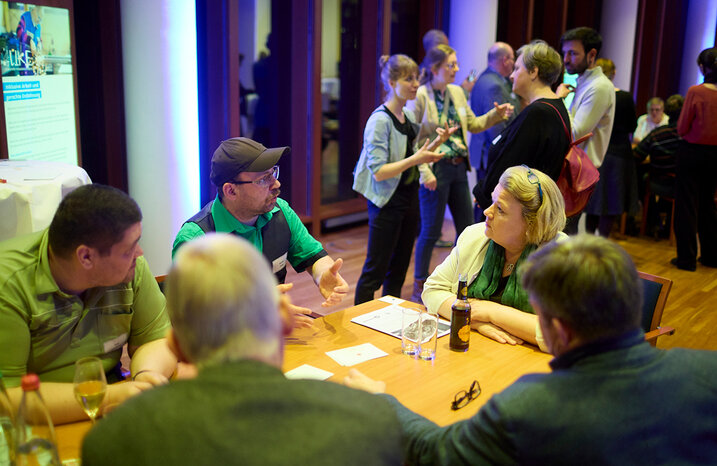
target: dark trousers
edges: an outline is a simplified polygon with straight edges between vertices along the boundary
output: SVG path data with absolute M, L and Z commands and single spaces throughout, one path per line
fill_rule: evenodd
M 566 221 L 566 225 L 563 231 L 568 235 L 572 236 L 578 234 L 579 220 L 582 212 L 570 217 L 567 217 Z
M 361 275 L 356 285 L 355 304 L 360 304 L 374 299 L 374 293 L 383 285 L 383 295 L 391 295 L 399 297 L 405 278 L 418 228 L 419 216 L 418 191 L 418 182 L 408 185 L 400 185 L 386 205 L 381 208 L 368 201 L 369 233 L 366 258 Z
M 473 224 L 473 212 L 465 162 L 455 165 L 444 160 L 433 165 L 433 172 L 437 179 L 437 186 L 435 190 L 431 191 L 422 186 L 419 191 L 421 224 L 420 234 L 416 246 L 414 279 L 419 280 L 424 280 L 428 277 L 432 252 L 436 242 L 440 237 L 444 219 L 446 206 L 450 209 L 456 231 L 456 239 L 465 228 Z
M 697 234 L 699 238 L 702 262 L 711 266 L 717 266 L 717 210 L 715 206 L 714 197 L 717 186 L 717 145 L 701 145 L 684 142 L 678 153 L 677 162 L 677 174 L 675 186 L 675 194 L 676 198 L 674 227 L 677 245 L 677 262 L 679 266 L 692 267 L 696 265 L 697 249 Z

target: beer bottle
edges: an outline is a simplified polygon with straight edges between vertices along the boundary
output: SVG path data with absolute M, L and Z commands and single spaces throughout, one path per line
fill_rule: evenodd
M 467 299 L 467 281 L 465 275 L 460 275 L 458 285 L 457 298 L 452 306 L 450 340 L 449 345 L 450 349 L 454 351 L 464 352 L 468 350 L 470 341 L 471 306 Z

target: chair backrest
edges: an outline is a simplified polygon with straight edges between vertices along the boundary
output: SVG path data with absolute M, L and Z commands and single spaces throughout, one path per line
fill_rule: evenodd
M 643 285 L 642 326 L 645 333 L 658 328 L 660 324 L 665 305 L 672 285 L 672 280 L 662 277 L 637 271 Z
M 155 278 L 159 286 L 162 293 L 165 293 L 165 285 L 166 287 L 165 281 L 167 277 L 167 275 L 161 275 L 159 276 L 155 276 Z

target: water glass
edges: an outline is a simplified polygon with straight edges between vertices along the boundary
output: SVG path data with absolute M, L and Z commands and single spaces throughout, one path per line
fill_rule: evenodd
M 438 316 L 439 315 L 425 311 L 421 313 L 421 329 L 420 342 L 419 357 L 424 360 L 431 360 L 435 359 L 437 344 Z
M 420 312 L 414 309 L 403 308 L 402 313 L 402 325 L 401 329 L 402 349 L 403 354 L 414 355 L 419 352 L 420 326 L 421 321 Z

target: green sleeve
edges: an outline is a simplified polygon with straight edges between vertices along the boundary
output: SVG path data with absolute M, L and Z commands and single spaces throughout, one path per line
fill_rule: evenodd
M 196 223 L 190 222 L 186 222 L 180 229 L 174 241 L 172 249 L 172 258 L 174 259 L 176 253 L 180 246 L 186 242 L 204 235 L 203 230 Z
M 321 243 L 312 237 L 298 216 L 283 199 L 278 199 L 277 204 L 284 214 L 291 232 L 291 239 L 288 251 L 288 261 L 298 273 L 309 267 L 317 260 L 327 255 Z
M 165 299 L 143 255 L 137 259 L 135 278 L 132 283 L 134 295 L 133 306 L 133 315 L 128 343 L 135 347 L 164 337 L 170 327 L 170 323 L 166 308 Z
M 517 464 L 517 456 L 507 431 L 506 423 L 502 418 L 498 405 L 491 400 L 473 417 L 447 426 L 441 427 L 406 408 L 393 397 L 389 395 L 383 395 L 390 401 L 396 411 L 403 434 L 404 458 L 408 464 L 419 465 L 441 465 L 464 464 L 488 465 L 499 464 Z
M 19 296 L 13 289 L 15 285 L 9 281 L 4 285 L 2 296 L 0 296 L 0 341 L 2 345 L 0 352 L 0 369 L 5 384 L 8 388 L 19 386 L 21 378 L 27 371 L 27 362 L 30 355 L 31 339 L 27 318 L 21 302 L 9 298 Z

